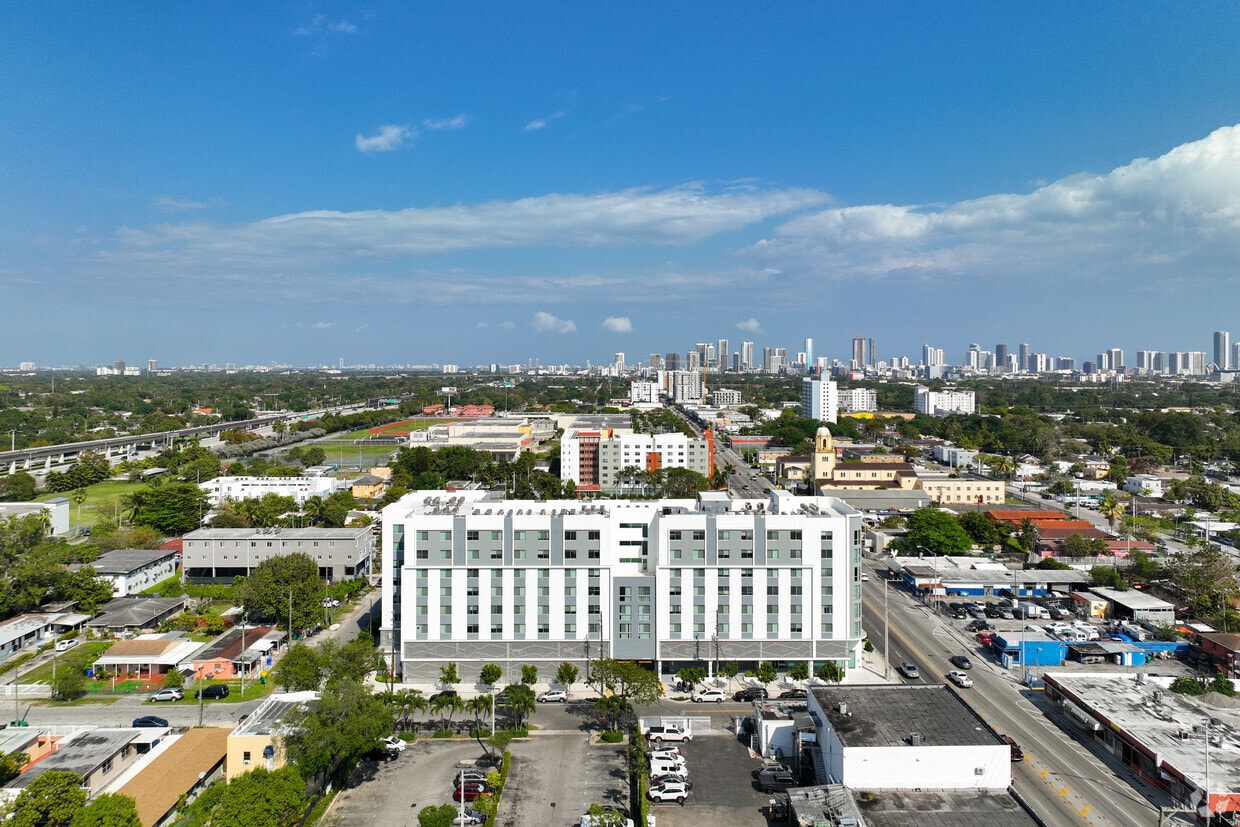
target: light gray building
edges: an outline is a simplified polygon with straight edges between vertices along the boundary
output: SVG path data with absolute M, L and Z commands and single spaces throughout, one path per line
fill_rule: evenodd
M 230 581 L 237 576 L 247 576 L 253 568 L 270 559 L 295 553 L 303 553 L 316 560 L 321 577 L 335 581 L 364 576 L 369 573 L 373 547 L 373 538 L 369 525 L 349 528 L 235 528 L 199 529 L 183 536 L 183 578 L 198 581 Z
M 714 672 L 721 663 L 737 662 L 743 670 L 771 660 L 780 670 L 796 660 L 816 665 L 831 660 L 848 669 L 857 666 L 861 644 L 861 513 L 831 497 L 800 497 L 778 490 L 768 499 L 738 499 L 721 492 L 701 493 L 696 499 L 553 501 L 508 500 L 501 493 L 422 491 L 409 494 L 383 510 L 382 645 L 395 650 L 403 683 L 434 684 L 442 664 L 455 663 L 464 682 L 475 682 L 482 665 L 494 662 L 510 668 L 529 663 L 548 675 L 563 661 L 575 662 L 584 674 L 587 660 L 602 657 L 636 660 L 667 677 L 692 664 Z

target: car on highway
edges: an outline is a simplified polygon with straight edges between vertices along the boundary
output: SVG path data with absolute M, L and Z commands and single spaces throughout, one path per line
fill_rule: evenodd
M 157 691 L 148 698 L 148 702 L 174 702 L 184 699 L 184 691 L 178 688 L 165 688 Z
M 666 781 L 650 788 L 647 795 L 652 802 L 664 803 L 670 801 L 674 801 L 682 804 L 689 794 L 689 790 L 683 783 L 674 781 Z
M 684 727 L 674 724 L 649 726 L 645 731 L 646 738 L 655 743 L 666 741 L 688 742 L 692 740 L 692 733 Z
M 140 728 L 151 727 L 169 727 L 169 722 L 165 719 L 157 716 L 147 715 L 133 719 L 131 726 Z
M 538 695 L 536 699 L 537 703 L 565 703 L 568 699 L 568 692 L 565 690 L 549 690 Z
M 708 702 L 721 703 L 728 698 L 724 690 L 716 689 L 705 689 L 694 693 L 691 698 L 692 702 L 697 703 L 704 703 Z
M 966 672 L 956 670 L 948 672 L 946 676 L 952 683 L 961 688 L 972 688 L 974 684 L 973 680 Z
M 399 752 L 404 752 L 407 748 L 407 743 L 404 739 L 394 736 L 387 736 L 380 739 L 381 744 L 387 749 Z
M 949 658 L 950 663 L 960 669 L 968 670 L 973 668 L 973 664 L 967 656 L 961 655 L 956 655 Z
M 908 679 L 918 679 L 920 675 L 918 667 L 910 661 L 905 660 L 899 664 L 898 669 L 903 676 Z

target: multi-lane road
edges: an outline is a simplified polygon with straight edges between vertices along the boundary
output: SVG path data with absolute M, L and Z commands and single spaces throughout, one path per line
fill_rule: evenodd
M 1114 825 L 1118 827 L 1159 824 L 1157 806 L 1170 806 L 1171 801 L 1114 762 L 1105 761 L 1062 727 L 1042 699 L 1040 691 L 1022 686 L 1020 670 L 1006 670 L 981 652 L 975 641 L 956 624 L 919 602 L 913 595 L 879 575 L 874 561 L 865 561 L 870 577 L 863 599 L 863 623 L 870 640 L 882 652 L 884 614 L 890 618 L 890 679 L 903 680 L 893 667 L 906 659 L 920 667 L 919 683 L 945 683 L 944 674 L 954 668 L 947 660 L 954 655 L 966 654 L 975 665 L 970 673 L 975 685 L 969 689 L 952 688 L 994 731 L 1011 736 L 1028 754 L 1024 762 L 1013 764 L 1013 788 L 1048 825 Z M 884 608 L 884 588 L 889 590 Z

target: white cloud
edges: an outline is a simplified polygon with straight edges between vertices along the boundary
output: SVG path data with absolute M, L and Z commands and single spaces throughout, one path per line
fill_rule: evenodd
M 631 333 L 633 328 L 631 320 L 626 317 L 609 317 L 604 320 L 602 327 L 607 331 L 617 333 Z
M 158 210 L 168 212 L 176 212 L 200 210 L 208 208 L 208 203 L 204 202 L 178 198 L 167 196 L 159 196 L 152 200 L 152 207 Z
M 737 323 L 736 327 L 740 330 L 751 333 L 758 334 L 764 333 L 760 323 L 757 319 L 751 317 L 751 318 Z
M 511 321 L 505 321 L 501 324 L 501 328 L 505 330 L 516 330 L 516 324 Z
M 416 137 L 417 131 L 411 127 L 398 125 L 382 125 L 374 136 L 366 137 L 359 133 L 355 138 L 355 145 L 358 150 L 364 152 L 385 152 L 399 149 L 406 140 L 411 140 Z
M 547 117 L 532 120 L 526 124 L 523 131 L 536 131 L 544 129 L 553 121 L 564 117 L 566 113 L 563 111 L 559 111 Z
M 543 332 L 552 332 L 564 334 L 576 332 L 576 324 L 570 320 L 561 319 L 553 314 L 544 311 L 540 311 L 535 314 L 533 323 L 536 330 Z
M 1182 145 L 1155 159 L 1137 159 L 1106 174 L 1078 174 L 1044 185 L 1027 194 L 996 194 L 940 207 L 880 204 L 829 209 L 792 219 L 747 251 L 782 268 L 821 278 L 981 279 L 1032 274 L 1078 278 L 1082 275 L 1131 279 L 1147 272 L 1165 278 L 1187 267 L 1201 274 L 1225 272 L 1240 254 L 1240 127 L 1224 127 L 1201 140 Z
M 357 26 L 342 18 L 338 20 L 329 19 L 325 14 L 315 14 L 309 22 L 293 30 L 295 35 L 310 37 L 322 37 L 337 34 L 352 34 L 357 32 Z
M 328 329 L 333 328 L 335 323 L 331 322 L 320 321 L 314 323 L 310 326 L 312 329 L 319 330 L 324 330 Z
M 422 124 L 424 128 L 432 131 L 445 130 L 457 130 L 466 126 L 470 119 L 469 115 L 462 114 L 451 118 L 435 119 L 430 118 L 423 120 Z

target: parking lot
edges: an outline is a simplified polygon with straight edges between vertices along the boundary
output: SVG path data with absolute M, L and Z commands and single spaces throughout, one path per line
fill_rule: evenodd
M 750 827 L 767 824 L 761 810 L 772 798 L 758 790 L 750 774 L 759 764 L 733 733 L 718 729 L 715 734 L 696 737 L 691 742 L 680 744 L 693 788 L 683 807 L 673 804 L 650 804 L 650 810 L 656 817 L 658 827 L 700 827 L 706 823 L 714 827 Z
M 355 777 L 356 784 L 338 794 L 325 824 L 347 827 L 353 825 L 418 825 L 417 812 L 424 806 L 452 803 L 453 775 L 459 762 L 478 759 L 483 752 L 476 742 L 423 739 L 409 745 L 406 751 L 393 761 L 362 762 Z

